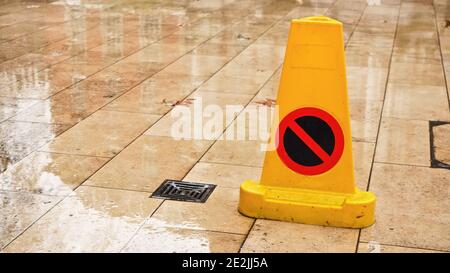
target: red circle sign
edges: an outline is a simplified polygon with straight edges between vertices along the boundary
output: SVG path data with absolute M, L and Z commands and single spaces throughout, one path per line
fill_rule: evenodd
M 342 129 L 336 119 L 327 112 L 317 108 L 309 107 L 305 107 L 293 111 L 283 118 L 279 125 L 277 133 L 277 153 L 286 166 L 295 172 L 306 175 L 317 175 L 326 172 L 335 166 L 341 157 L 344 149 L 344 138 Z

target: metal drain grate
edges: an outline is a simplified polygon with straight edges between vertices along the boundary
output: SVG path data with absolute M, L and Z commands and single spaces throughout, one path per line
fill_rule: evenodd
M 448 139 L 447 134 L 442 132 L 448 132 L 450 127 L 450 122 L 446 121 L 429 121 L 430 143 L 430 150 L 431 168 L 439 168 L 450 169 L 450 163 L 447 156 L 443 155 L 441 151 L 446 150 L 448 147 L 442 147 L 443 145 L 442 143 L 443 139 Z M 441 129 L 441 133 L 435 133 L 440 129 Z M 439 126 L 444 126 L 447 128 L 441 127 Z
M 198 202 L 204 203 L 208 198 L 213 191 L 217 185 L 210 184 L 198 183 L 181 181 L 177 180 L 170 180 L 166 179 L 150 197 L 181 201 Z

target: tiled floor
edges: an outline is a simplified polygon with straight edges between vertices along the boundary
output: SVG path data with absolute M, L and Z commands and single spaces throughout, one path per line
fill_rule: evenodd
M 450 121 L 449 100 L 450 70 L 450 2 L 445 0 L 349 0 L 141 1 L 19 1 L 5 0 L 0 3 L 0 251 L 8 252 L 283 252 L 450 252 L 450 170 L 430 167 L 430 120 Z M 237 204 L 240 184 L 244 179 L 259 179 L 264 154 L 261 141 L 247 138 L 230 140 L 219 138 L 222 131 L 230 132 L 237 122 L 227 119 L 209 139 L 171 139 L 171 110 L 180 103 L 192 108 L 200 98 L 204 104 L 256 106 L 270 109 L 276 96 L 290 19 L 321 14 L 329 15 L 344 23 L 355 170 L 358 187 L 377 193 L 377 221 L 372 227 L 361 230 L 312 226 L 248 218 L 238 213 Z M 200 204 L 148 198 L 165 178 L 218 184 L 206 203 Z M 435 155 L 450 164 L 450 126 L 435 129 Z

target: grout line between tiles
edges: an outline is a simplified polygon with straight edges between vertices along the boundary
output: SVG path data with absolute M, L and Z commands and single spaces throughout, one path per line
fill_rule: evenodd
M 373 161 L 373 163 L 379 164 L 390 165 L 405 166 L 417 168 L 424 168 L 429 169 L 432 167 L 423 165 L 417 165 L 401 163 L 389 162 L 377 161 Z M 436 168 L 434 169 L 438 169 L 440 168 Z
M 263 166 L 262 165 L 258 166 L 254 165 L 240 164 L 231 163 L 223 162 L 207 161 L 201 161 L 201 160 L 196 163 L 196 164 L 201 163 L 213 164 L 217 164 L 231 166 L 240 166 L 244 167 L 257 168 L 262 169 Z
M 142 190 L 131 189 L 125 188 L 112 187 L 97 185 L 84 185 L 85 182 L 89 180 L 87 179 L 79 186 L 94 188 L 108 189 L 113 190 L 125 191 L 136 192 L 141 193 L 152 194 L 152 191 Z M 103 164 L 102 168 L 104 166 Z M 160 200 L 162 200 L 161 198 Z
M 249 230 L 245 236 L 245 237 L 240 246 L 239 249 L 238 253 L 241 253 L 242 249 L 250 234 L 253 228 L 256 223 L 257 219 L 255 218 L 253 218 L 253 221 L 252 225 L 251 225 Z
M 406 248 L 422 250 L 438 251 L 441 252 L 450 252 L 449 250 L 444 250 L 431 248 L 421 247 L 412 246 L 408 246 L 393 244 L 384 243 L 380 243 L 380 245 L 385 246 L 390 246 L 395 247 Z M 364 241 L 360 241 L 360 243 L 369 243 L 371 242 Z
M 151 216 L 146 217 L 143 221 L 139 227 L 137 227 L 135 231 L 130 237 L 124 245 L 120 248 L 118 252 L 120 253 L 124 252 L 123 251 L 129 244 L 132 240 L 142 228 L 146 223 L 148 219 L 150 219 L 155 213 L 162 205 L 165 201 L 166 200 L 162 200 L 160 204 L 154 209 L 150 215 Z
M 369 172 L 369 176 L 367 182 L 366 191 L 369 191 L 372 176 L 375 159 L 377 148 L 378 140 L 380 132 L 383 115 L 384 106 L 385 104 L 386 94 L 388 86 L 391 66 L 393 53 L 394 53 L 395 43 L 397 37 L 402 3 L 402 0 L 400 0 L 396 19 L 396 23 L 395 32 L 393 37 L 393 41 L 390 54 L 388 68 L 385 83 L 383 95 L 383 101 L 381 107 L 380 114 L 379 118 L 375 144 L 373 153 L 371 166 Z M 359 242 L 361 237 L 362 229 L 359 229 L 358 234 L 355 252 L 356 253 L 358 252 Z
M 46 153 L 51 154 L 64 155 L 73 156 L 86 157 L 99 158 L 106 159 L 110 159 L 110 157 L 101 156 L 93 155 L 74 154 L 72 152 L 72 154 L 60 152 L 42 151 L 37 150 L 33 152 Z

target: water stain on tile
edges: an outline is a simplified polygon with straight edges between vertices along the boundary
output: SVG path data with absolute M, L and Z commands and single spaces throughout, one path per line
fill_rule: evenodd
M 0 172 L 4 171 L 11 165 L 18 161 L 27 155 L 45 144 L 49 141 L 53 139 L 66 130 L 69 127 L 65 125 L 61 125 L 38 123 L 23 122 L 13 121 L 6 121 L 0 124 L 0 155 L 1 161 Z
M 160 204 L 161 200 L 151 199 L 145 193 L 88 187 L 81 186 L 71 196 L 65 199 L 32 226 L 3 251 L 8 252 L 118 252 L 128 242 L 145 220 Z
M 175 102 L 183 99 L 202 83 L 205 77 L 180 74 L 165 73 L 163 69 L 163 73 L 159 73 L 140 84 L 116 100 L 107 105 L 105 109 L 121 111 L 146 113 L 157 114 L 164 114 L 174 107 Z M 167 77 L 168 74 L 172 77 Z
M 436 120 L 450 120 L 450 111 L 448 111 L 448 106 L 446 90 L 444 86 L 417 86 L 411 85 L 389 84 L 386 95 L 383 115 L 387 117 L 393 117 L 407 119 Z
M 0 218 L 0 250 L 13 240 L 17 236 L 29 226 L 32 224 L 54 206 L 62 198 L 58 197 L 25 193 L 0 191 L 0 207 L 1 211 Z
M 226 252 L 229 253 L 238 252 L 241 245 L 245 238 L 244 235 L 205 231 L 181 229 L 166 227 L 160 221 L 150 218 L 137 234 L 124 249 L 122 252 L 133 253 L 137 252 L 154 253 L 214 253 Z
M 358 253 L 442 253 L 444 252 L 434 250 L 430 250 L 421 248 L 411 248 L 398 246 L 384 245 L 380 244 L 377 242 L 372 242 L 366 243 L 361 241 L 358 245 Z
M 78 187 L 82 183 L 105 163 L 107 162 L 108 158 L 91 157 L 72 155 L 45 153 L 47 152 L 34 152 L 1 174 L 0 175 L 0 190 L 28 192 L 49 195 L 57 195 L 62 196 L 70 194 L 74 188 Z
M 154 115 L 133 113 L 106 111 L 100 110 L 76 125 L 54 140 L 42 148 L 42 151 L 95 156 L 111 157 L 117 154 L 138 136 L 154 123 L 160 117 Z
M 22 99 L 4 97 L 0 97 L 0 122 L 5 120 L 15 115 L 22 110 L 23 110 L 40 101 L 36 100 Z

